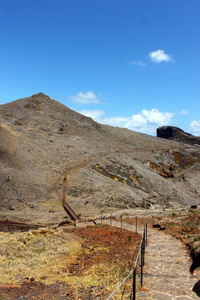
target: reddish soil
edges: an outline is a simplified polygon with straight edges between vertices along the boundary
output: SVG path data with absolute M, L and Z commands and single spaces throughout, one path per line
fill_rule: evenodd
M 194 211 L 192 212 L 191 212 L 186 215 L 175 215 L 169 216 L 166 218 L 159 218 L 159 224 L 161 225 L 161 229 L 165 230 L 165 232 L 170 234 L 181 241 L 184 245 L 188 246 L 191 251 L 189 243 L 188 245 L 189 239 L 189 238 L 192 239 L 196 238 L 200 239 L 200 225 L 199 227 L 200 221 L 200 212 L 198 211 Z
M 69 266 L 69 272 L 75 275 L 80 276 L 84 274 L 85 270 L 90 268 L 93 264 L 97 264 L 102 262 L 106 262 L 112 265 L 114 263 L 118 263 L 118 265 L 122 267 L 128 263 L 130 266 L 130 270 L 137 254 L 136 247 L 140 243 L 141 235 L 122 229 L 111 227 L 105 225 L 97 228 L 91 226 L 80 229 L 78 231 L 75 229 L 71 230 L 79 236 L 84 239 L 84 243 L 82 246 L 82 256 L 76 259 L 78 261 L 74 263 Z M 94 249 L 99 247 L 102 247 L 97 251 Z M 106 251 L 102 248 L 106 246 Z
M 125 230 L 104 225 L 102 226 L 88 226 L 83 228 L 65 229 L 66 231 L 75 233 L 79 237 L 83 238 L 82 251 L 81 255 L 77 257 L 76 261 L 68 265 L 66 271 L 69 276 L 84 276 L 84 273 L 89 270 L 92 265 L 104 262 L 103 263 L 111 267 L 116 266 L 122 268 L 122 278 L 125 278 L 124 273 L 131 269 L 133 266 L 139 244 L 141 239 L 141 235 Z M 95 287 L 91 285 L 75 289 L 61 282 L 50 285 L 46 285 L 41 282 L 35 282 L 34 278 L 27 278 L 24 282 L 19 285 L 9 285 L 0 286 L 0 299 L 19 300 L 29 299 L 30 300 L 43 300 L 77 299 L 105 299 L 108 294 L 106 290 L 106 286 L 101 286 Z M 100 276 L 101 271 L 98 271 Z

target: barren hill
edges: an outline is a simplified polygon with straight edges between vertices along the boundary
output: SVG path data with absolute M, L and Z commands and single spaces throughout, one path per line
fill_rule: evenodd
M 67 200 L 74 209 L 83 216 L 91 216 L 103 210 L 142 207 L 148 207 L 152 209 L 159 206 L 166 207 L 199 204 L 200 200 L 200 145 L 190 145 L 146 135 L 125 129 L 108 126 L 97 123 L 91 119 L 75 112 L 58 102 L 41 93 L 29 97 L 15 101 L 0 106 L 0 219 L 8 218 L 17 221 L 27 221 L 35 223 L 50 223 L 62 221 L 66 215 L 61 202 L 63 178 L 67 176 Z

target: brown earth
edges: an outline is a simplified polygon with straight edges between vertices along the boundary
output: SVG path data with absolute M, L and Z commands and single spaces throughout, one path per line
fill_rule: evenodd
M 178 239 L 192 252 L 199 249 L 200 253 L 200 208 L 191 208 L 188 210 L 174 210 L 158 212 L 157 214 L 149 212 L 150 213 L 146 212 L 146 217 L 145 219 L 150 227 L 154 227 L 167 233 Z M 127 217 L 123 217 L 123 222 L 126 222 L 128 224 L 135 224 L 135 220 L 131 217 Z M 140 218 L 137 218 L 137 222 L 140 226 L 144 224 L 144 217 Z M 117 217 L 116 220 L 121 221 Z M 194 242 L 199 242 L 195 244 Z
M 82 242 L 81 251 L 75 254 L 71 260 L 67 264 L 63 260 L 63 268 L 59 271 L 65 273 L 67 278 L 65 282 L 57 281 L 53 284 L 46 284 L 47 276 L 42 276 L 39 281 L 33 277 L 22 280 L 13 284 L 0 284 L 0 300 L 7 299 L 13 300 L 20 299 L 43 299 L 47 300 L 56 299 L 103 299 L 111 293 L 114 289 L 114 285 L 124 278 L 133 267 L 134 262 L 141 239 L 140 235 L 126 230 L 102 225 L 98 226 L 89 226 L 82 228 L 67 229 L 66 227 L 63 227 L 63 231 L 68 234 L 73 234 Z M 87 277 L 89 278 L 87 282 L 85 281 Z M 74 279 L 75 284 L 72 283 Z
M 82 250 L 71 260 L 63 267 L 63 271 L 71 278 L 75 278 L 76 284 L 76 288 L 72 285 L 58 281 L 54 284 L 45 284 L 46 277 L 43 275 L 39 281 L 33 278 L 29 278 L 21 283 L 12 285 L 1 285 L 1 292 L 5 299 L 60 299 L 104 299 L 114 290 L 114 286 L 109 292 L 107 289 L 115 279 L 122 281 L 133 265 L 134 259 L 135 251 L 140 240 L 140 236 L 128 231 L 99 224 L 98 226 L 91 226 L 80 228 L 76 227 L 72 229 L 67 229 L 67 227 L 62 227 L 64 232 L 70 234 L 74 234 L 77 238 L 81 240 Z M 160 226 L 158 229 L 171 234 L 175 237 L 179 239 L 193 252 L 193 243 L 200 240 L 200 213 L 199 209 L 190 209 L 189 212 L 184 210 L 180 211 L 165 211 L 152 217 L 149 211 L 144 212 L 148 226 L 152 227 L 156 224 Z M 124 214 L 123 223 L 135 224 L 136 220 L 132 217 Z M 82 278 L 86 277 L 92 275 L 93 280 L 87 285 L 80 284 Z M 137 225 L 144 226 L 144 217 L 137 217 Z M 97 278 L 101 278 L 103 274 L 103 279 L 99 280 L 99 284 L 94 284 Z M 112 217 L 116 220 L 120 221 L 120 218 Z M 116 278 L 116 274 L 121 275 Z
M 185 209 L 179 210 L 172 210 L 167 212 L 163 211 L 159 213 L 151 215 L 150 213 L 146 213 L 146 218 L 144 219 L 148 222 L 148 226 L 156 228 L 165 232 L 180 240 L 188 251 L 188 253 L 195 262 L 195 265 L 200 265 L 200 260 L 199 262 L 200 254 L 200 209 L 197 207 L 186 210 Z M 135 220 L 130 217 L 124 217 L 122 221 L 128 224 L 135 224 Z M 142 218 L 138 218 L 137 223 L 141 226 L 145 220 Z
M 160 226 L 160 230 L 165 230 L 165 232 L 170 234 L 181 241 L 185 245 L 189 248 L 191 255 L 196 254 L 200 252 L 200 210 L 198 209 L 190 209 L 188 213 L 183 215 L 184 214 L 178 214 L 174 212 L 173 211 L 171 216 L 155 218 L 156 219 L 151 220 L 151 224 L 159 224 Z
M 129 209 L 141 207 L 153 210 L 159 207 L 183 207 L 200 203 L 200 149 L 198 145 L 190 145 L 146 135 L 125 129 L 100 124 L 72 110 L 43 94 L 39 93 L 30 97 L 14 101 L 0 106 L 0 219 L 29 223 L 44 224 L 57 224 L 64 221 L 67 216 L 63 208 L 61 199 L 62 193 L 63 178 L 68 174 L 68 182 L 66 200 L 78 215 L 88 218 L 98 216 L 101 210 L 114 211 L 121 209 Z
M 82 219 L 94 219 L 100 216 L 100 211 L 118 213 L 127 212 L 140 207 L 146 209 L 145 215 L 150 223 L 159 222 L 162 228 L 174 234 L 188 245 L 198 241 L 199 233 L 194 225 L 199 229 L 198 215 L 191 211 L 191 216 L 173 215 L 150 217 L 159 209 L 187 208 L 191 205 L 200 203 L 200 146 L 150 136 L 121 128 L 117 128 L 96 123 L 92 119 L 81 115 L 41 93 L 27 98 L 22 99 L 0 106 L 0 220 L 11 222 L 21 222 L 31 225 L 50 225 L 56 227 L 57 223 L 69 222 L 69 218 L 63 208 L 62 203 L 63 177 L 66 177 L 66 200 Z M 12 282 L 5 282 L 0 286 L 1 294 L 0 299 L 101 299 L 113 291 L 111 283 L 115 277 L 117 282 L 130 270 L 139 237 L 127 231 L 106 227 L 90 227 L 86 229 L 77 227 L 73 229 L 67 230 L 63 234 L 75 236 L 82 251 L 65 256 L 65 261 L 59 257 L 57 263 L 47 258 L 49 277 L 46 273 L 29 275 Z M 7 256 L 5 262 L 12 263 L 11 245 L 13 240 L 8 235 L 9 241 L 9 249 L 5 248 L 5 254 L 1 246 L 1 257 Z M 18 236 L 19 248 L 26 250 L 26 243 L 31 243 L 15 232 L 11 232 L 13 238 Z M 65 236 L 52 232 L 53 237 L 45 237 L 55 242 L 59 239 L 58 246 L 65 241 Z M 33 248 L 36 254 L 42 254 L 36 246 L 42 243 L 43 237 L 37 239 L 34 232 L 32 240 L 37 242 Z M 68 277 L 72 281 L 53 280 L 54 276 L 58 278 Z M 65 266 L 56 273 L 62 261 Z M 16 248 L 13 243 L 13 249 L 17 258 Z M 126 222 L 134 222 L 128 218 Z

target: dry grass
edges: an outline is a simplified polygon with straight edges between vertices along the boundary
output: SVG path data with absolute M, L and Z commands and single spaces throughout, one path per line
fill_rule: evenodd
M 30 231 L 25 233 L 16 232 L 10 233 L 0 232 L 0 285 L 14 285 L 23 283 L 28 278 L 32 278 L 45 284 L 54 284 L 58 282 L 69 285 L 74 291 L 78 293 L 79 288 L 96 287 L 104 287 L 108 294 L 112 292 L 122 281 L 127 275 L 132 268 L 133 262 L 132 260 L 138 243 L 135 239 L 131 246 L 125 243 L 129 236 L 129 232 L 125 237 L 125 231 L 123 231 L 123 235 L 119 236 L 118 243 L 122 241 L 121 248 L 125 247 L 122 252 L 113 251 L 118 244 L 113 244 L 115 240 L 109 244 L 101 244 L 99 238 L 106 239 L 97 232 L 98 237 L 95 241 L 93 229 L 90 228 L 83 232 L 85 236 L 88 232 L 87 238 L 81 238 L 80 234 L 78 235 L 71 231 L 65 232 L 62 230 L 51 230 L 47 229 Z M 131 283 L 127 282 L 125 286 L 119 290 L 118 295 L 113 299 L 120 299 L 121 295 L 124 291 L 124 287 L 126 287 L 125 293 L 129 292 Z M 108 234 L 107 228 L 103 234 Z M 113 233 L 107 238 L 110 239 Z M 102 229 L 95 228 L 97 231 Z M 89 239 L 93 233 L 91 240 Z
M 81 243 L 79 239 L 71 234 L 58 231 L 43 229 L 43 230 L 21 233 L 0 233 L 0 283 L 7 284 L 13 284 L 32 277 L 47 284 L 54 283 L 57 281 L 67 281 L 67 273 L 64 271 L 66 263 L 76 258 L 81 248 Z

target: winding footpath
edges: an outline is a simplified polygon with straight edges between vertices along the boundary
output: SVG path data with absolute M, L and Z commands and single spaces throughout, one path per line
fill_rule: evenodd
M 193 287 L 196 281 L 200 279 L 200 272 L 193 276 L 189 273 L 189 269 L 191 262 L 188 252 L 184 247 L 181 242 L 163 231 L 159 231 L 156 229 L 148 228 L 148 245 L 146 248 L 145 258 L 143 291 L 137 291 L 137 300 L 146 299 L 153 300 L 173 300 L 180 299 L 178 300 L 200 299 L 192 290 Z M 135 231 L 135 226 L 123 223 L 123 228 Z M 118 222 L 113 221 L 111 225 L 118 227 L 120 226 Z M 139 232 L 142 232 L 142 228 L 139 227 Z
M 199 299 L 199 297 L 191 290 L 197 280 L 200 279 L 196 276 L 191 276 L 189 272 L 191 261 L 187 250 L 183 248 L 183 246 L 181 242 L 170 235 L 158 230 L 153 229 L 149 229 L 148 236 L 148 246 L 146 249 L 146 258 L 144 272 L 144 285 L 147 290 L 146 292 L 138 292 L 138 299 L 143 299 L 147 296 L 147 299 L 170 300 L 181 299 L 179 300 L 194 299 Z

